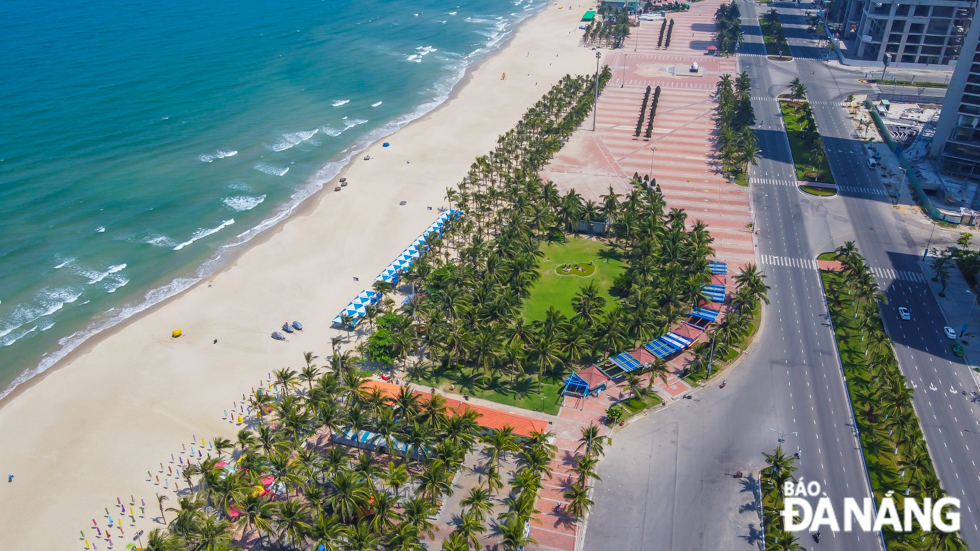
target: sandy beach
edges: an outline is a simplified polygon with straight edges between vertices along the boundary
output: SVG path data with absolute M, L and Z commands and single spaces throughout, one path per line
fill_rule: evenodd
M 0 528 L 4 549 L 85 549 L 80 531 L 90 535 L 94 518 L 104 531 L 106 508 L 119 519 L 117 498 L 146 502 L 145 514 L 132 522 L 126 517 L 112 530 L 114 546 L 124 547 L 138 530 L 160 527 L 156 493 L 170 497 L 164 507 L 178 506 L 174 486 L 185 487 L 183 480 L 169 474 L 171 455 L 191 446 L 192 438 L 233 437 L 241 427 L 222 416 L 275 369 L 303 366 L 302 353 L 309 350 L 322 357 L 329 354 L 331 338 L 344 333 L 330 327 L 331 320 L 360 291 L 370 287 L 378 273 L 435 220 L 446 201 L 446 189 L 462 179 L 475 157 L 484 154 L 561 76 L 595 71 L 595 53 L 579 45 L 579 20 L 586 7 L 554 4 L 525 22 L 506 46 L 473 70 L 450 101 L 386 139 L 391 147 L 373 146 L 341 173 L 350 184 L 338 193 L 331 182 L 296 213 L 214 277 L 135 319 L 101 340 L 81 347 L 41 380 L 16 393 L 0 405 L 1 475 L 14 474 L 13 483 L 3 483 L 0 504 Z M 285 321 L 301 320 L 305 328 L 282 343 L 269 338 Z M 169 336 L 177 327 L 185 334 L 177 340 Z

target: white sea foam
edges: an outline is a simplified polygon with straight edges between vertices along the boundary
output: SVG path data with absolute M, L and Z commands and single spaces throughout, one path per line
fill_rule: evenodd
M 320 130 L 315 129 L 310 131 L 305 131 L 283 134 L 277 143 L 269 147 L 272 151 L 279 152 L 287 150 L 311 138 Z
M 212 228 L 204 228 L 196 230 L 192 235 L 190 239 L 175 246 L 173 250 L 178 251 L 198 240 L 213 234 L 228 226 L 234 224 L 234 219 L 230 219 L 222 222 L 219 226 Z
M 344 100 L 335 100 L 331 103 L 333 107 L 338 107 L 347 104 L 351 100 L 348 99 Z
M 174 240 L 164 235 L 156 235 L 145 238 L 142 242 L 155 246 L 171 248 L 178 244 Z
M 38 293 L 38 300 L 45 310 L 39 317 L 49 316 L 62 309 L 65 304 L 69 304 L 75 302 L 82 295 L 82 291 L 71 287 L 63 287 L 54 289 L 44 289 Z
M 126 268 L 127 264 L 122 264 L 110 266 L 106 271 L 102 272 L 87 270 L 83 270 L 80 274 L 89 278 L 88 284 L 94 284 L 99 282 L 110 275 L 122 270 Z
M 103 226 L 98 226 L 95 231 L 98 233 L 102 233 L 105 232 L 105 227 Z
M 67 265 L 75 260 L 74 258 L 66 258 L 68 259 L 62 261 L 53 268 L 55 269 L 60 269 Z
M 48 330 L 52 328 L 55 324 L 55 322 L 50 320 L 43 323 L 39 326 L 40 331 L 43 332 Z
M 235 155 L 239 152 L 233 150 L 231 151 L 225 151 L 219 150 L 214 153 L 208 154 L 203 154 L 198 157 L 203 162 L 211 163 L 215 160 L 230 157 Z
M 27 326 L 36 322 L 41 318 L 51 315 L 62 309 L 64 305 L 76 302 L 83 292 L 73 287 L 60 287 L 56 288 L 44 288 L 37 292 L 30 303 L 17 305 L 8 317 L 0 322 L 0 346 L 7 346 L 35 329 L 26 329 Z
M 240 196 L 226 197 L 221 201 L 229 208 L 238 212 L 250 210 L 262 203 L 266 197 L 266 195 L 256 196 Z
M 107 282 L 104 287 L 107 293 L 113 293 L 120 288 L 128 284 L 130 279 L 120 276 L 116 276 L 111 279 L 113 280 Z
M 455 11 L 451 12 L 448 12 L 448 15 L 455 15 L 458 13 Z
M 254 169 L 267 174 L 277 176 L 283 176 L 289 171 L 289 167 L 284 168 L 280 168 L 263 163 L 258 163 L 253 167 Z
M 368 120 L 362 119 L 348 119 L 344 116 L 344 128 L 342 129 L 326 126 L 320 129 L 326 134 L 334 137 L 338 136 L 347 130 L 351 128 L 368 122 Z
M 11 393 L 16 387 L 55 365 L 88 339 L 165 300 L 184 291 L 224 266 L 234 253 L 253 238 L 289 217 L 302 202 L 321 189 L 325 183 L 333 180 L 349 162 L 373 143 L 392 134 L 409 123 L 427 114 L 447 100 L 455 84 L 463 78 L 467 65 L 480 59 L 499 47 L 509 32 L 487 42 L 481 48 L 464 56 L 461 60 L 450 65 L 451 73 L 433 85 L 435 93 L 432 100 L 418 106 L 414 110 L 387 123 L 358 138 L 356 142 L 341 153 L 341 158 L 324 166 L 295 191 L 288 201 L 278 207 L 272 215 L 255 226 L 241 233 L 217 250 L 211 258 L 199 267 L 194 277 L 177 277 L 167 285 L 148 291 L 142 299 L 105 312 L 84 329 L 62 338 L 58 342 L 60 348 L 42 357 L 36 366 L 17 377 L 9 386 L 0 393 L 0 400 Z M 515 23 L 532 15 L 534 11 L 544 8 L 548 4 L 529 1 L 524 5 L 524 13 L 516 16 Z M 7 329 L 5 325 L 0 325 L 0 345 Z M 285 174 L 286 170 L 265 167 L 278 171 L 271 174 Z M 252 190 L 246 186 L 239 190 L 248 192 Z M 85 300 L 82 305 L 90 303 Z
M 378 102 L 371 104 L 371 107 L 377 107 L 381 105 L 382 105 L 383 102 L 382 101 L 378 101 Z
M 438 51 L 437 49 L 430 46 L 421 46 L 416 48 L 416 54 L 409 55 L 407 58 L 407 61 L 421 63 L 423 57 L 433 52 Z

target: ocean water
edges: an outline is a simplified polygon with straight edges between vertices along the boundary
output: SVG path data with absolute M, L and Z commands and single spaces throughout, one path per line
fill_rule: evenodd
M 363 148 L 444 102 L 468 66 L 495 50 L 519 22 L 544 5 L 544 0 L 418 0 L 411 2 L 312 0 L 211 0 L 65 2 L 58 0 L 6 0 L 0 4 L 0 48 L 6 61 L 0 79 L 0 396 L 51 366 L 85 340 L 205 278 L 258 233 L 280 222 Z

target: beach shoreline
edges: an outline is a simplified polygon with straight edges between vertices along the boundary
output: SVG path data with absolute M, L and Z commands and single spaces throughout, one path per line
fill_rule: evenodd
M 5 487 L 0 527 L 12 549 L 85 547 L 78 534 L 119 497 L 132 495 L 147 502 L 145 518 L 124 522 L 127 532 L 157 527 L 153 494 L 166 492 L 175 507 L 177 496 L 142 475 L 167 459 L 194 435 L 233 437 L 239 426 L 222 419 L 222 412 L 274 369 L 299 365 L 305 350 L 327 356 L 330 337 L 343 333 L 329 327 L 331 318 L 362 289 L 369 288 L 375 275 L 437 217 L 446 191 L 463 177 L 475 157 L 489 152 L 496 140 L 563 75 L 594 71 L 594 53 L 578 46 L 579 13 L 550 4 L 524 20 L 495 52 L 469 66 L 445 102 L 386 137 L 393 147 L 384 149 L 377 141 L 352 157 L 351 161 L 281 222 L 256 236 L 211 275 L 86 341 L 50 368 L 17 387 L 0 404 L 0 436 L 6 443 L 0 461 L 16 479 Z M 270 340 L 269 333 L 296 317 L 308 328 L 285 344 Z M 336 194 L 330 183 L 343 176 L 352 184 Z M 180 327 L 186 336 L 170 340 L 170 330 Z
M 0 409 L 32 386 L 44 380 L 47 376 L 85 354 L 98 344 L 139 320 L 233 267 L 240 257 L 280 232 L 283 226 L 293 219 L 311 213 L 328 194 L 332 193 L 332 184 L 345 177 L 357 156 L 401 131 L 434 115 L 451 103 L 469 83 L 474 72 L 508 46 L 522 27 L 547 8 L 549 4 L 545 3 L 519 22 L 512 32 L 498 44 L 477 56 L 468 64 L 446 98 L 434 108 L 388 133 L 380 134 L 361 148 L 357 142 L 342 152 L 342 156 L 350 151 L 350 157 L 333 176 L 317 183 L 317 175 L 325 168 L 342 160 L 338 159 L 329 161 L 309 177 L 308 185 L 321 185 L 319 189 L 293 206 L 291 213 L 240 245 L 234 247 L 222 258 L 210 257 L 199 265 L 187 268 L 188 274 L 174 274 L 160 280 L 159 285 L 151 285 L 146 294 L 162 289 L 182 278 L 198 279 L 198 281 L 158 302 L 146 306 L 138 312 L 88 337 L 49 367 L 18 384 L 0 399 Z M 212 271 L 199 272 L 205 265 L 216 261 L 220 261 Z M 30 368 L 25 373 L 37 369 L 47 353 Z M 219 247 L 219 253 L 226 245 Z

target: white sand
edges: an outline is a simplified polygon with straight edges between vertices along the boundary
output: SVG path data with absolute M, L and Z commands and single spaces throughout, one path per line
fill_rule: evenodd
M 14 482 L 0 484 L 0 533 L 4 549 L 84 549 L 80 531 L 105 550 L 105 539 L 94 540 L 93 518 L 106 529 L 105 507 L 118 519 L 116 500 L 146 499 L 146 518 L 123 522 L 124 538 L 113 528 L 113 544 L 122 548 L 138 529 L 157 528 L 156 492 L 170 496 L 166 506 L 176 506 L 175 481 L 183 487 L 183 480 L 165 476 L 172 455 L 196 438 L 220 435 L 233 439 L 239 427 L 222 419 L 224 411 L 276 368 L 301 368 L 303 351 L 329 354 L 331 337 L 341 333 L 329 327 L 332 318 L 438 216 L 447 188 L 462 179 L 475 157 L 487 153 L 503 133 L 564 74 L 595 71 L 595 53 L 578 45 L 580 17 L 586 5 L 559 10 L 555 4 L 520 27 L 511 43 L 473 72 L 467 84 L 446 105 L 388 138 L 390 148 L 371 147 L 371 161 L 356 160 L 345 174 L 351 184 L 336 194 L 332 183 L 301 212 L 215 277 L 213 287 L 201 284 L 70 357 L 44 379 L 9 400 L 0 409 L 0 475 L 15 474 Z M 283 343 L 272 340 L 269 334 L 293 319 L 302 321 L 306 330 Z M 169 480 L 170 490 L 147 480 L 147 471 Z M 186 336 L 172 341 L 170 332 L 180 327 Z

